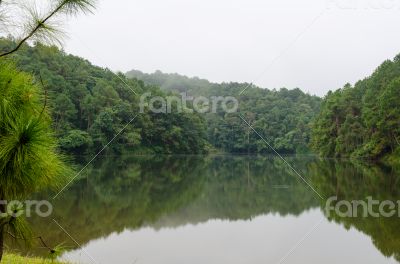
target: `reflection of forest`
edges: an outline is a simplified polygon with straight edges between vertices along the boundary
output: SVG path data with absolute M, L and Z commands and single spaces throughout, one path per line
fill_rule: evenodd
M 311 164 L 309 170 L 312 182 L 317 189 L 323 193 L 325 197 L 337 196 L 339 200 L 365 200 L 367 196 L 373 197 L 373 199 L 381 201 L 388 200 L 395 201 L 400 200 L 400 169 L 385 166 L 358 164 L 347 162 L 320 161 Z M 329 219 L 344 225 L 343 226 L 348 229 L 353 227 L 371 237 L 374 244 L 381 252 L 385 256 L 389 257 L 393 256 L 396 260 L 400 262 L 400 220 L 397 215 L 391 218 L 386 218 L 382 217 L 378 218 L 369 217 L 365 218 L 361 217 L 357 218 L 343 218 L 334 215 Z
M 137 229 L 144 226 L 150 226 L 154 228 L 172 227 L 186 224 L 203 222 L 212 219 L 248 219 L 263 214 L 298 215 L 306 210 L 323 205 L 318 198 L 281 160 L 272 157 L 202 156 L 166 156 L 162 157 L 104 157 L 86 170 L 87 177 L 82 177 L 55 201 L 53 217 L 78 241 L 83 245 L 91 240 L 128 229 Z M 348 162 L 324 161 L 306 157 L 296 158 L 289 158 L 291 164 L 307 178 L 318 191 L 326 197 L 334 195 L 344 199 L 361 199 L 371 195 L 377 199 L 398 199 L 398 177 L 392 168 L 366 166 Z M 398 219 L 341 219 L 333 217 L 335 222 L 342 223 L 348 228 L 352 226 L 372 237 L 375 245 L 387 256 L 395 255 L 398 259 L 400 250 L 400 225 Z M 70 241 L 67 235 L 49 219 L 33 218 L 31 221 L 37 233 L 45 236 L 47 240 L 55 244 L 66 241 Z M 43 193 L 40 198 L 48 198 Z M 76 247 L 72 243 L 67 246 Z

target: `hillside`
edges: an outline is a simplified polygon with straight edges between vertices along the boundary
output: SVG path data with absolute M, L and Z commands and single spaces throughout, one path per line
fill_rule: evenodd
M 32 46 L 24 45 L 13 57 L 17 60 L 17 65 L 21 70 L 34 74 L 36 83 L 42 83 L 47 92 L 43 104 L 51 108 L 52 116 L 54 121 L 53 126 L 59 139 L 61 148 L 70 153 L 81 154 L 100 151 L 108 142 L 113 141 L 104 152 L 121 152 L 126 151 L 138 153 L 202 153 L 206 151 L 207 146 L 205 130 L 205 122 L 199 114 L 167 114 L 139 113 L 138 95 L 146 91 L 150 91 L 161 96 L 166 96 L 158 87 L 146 85 L 142 82 L 128 79 L 122 74 L 117 75 L 109 70 L 92 65 L 89 61 L 75 56 L 69 55 L 55 47 L 49 47 L 39 44 Z M 9 39 L 0 39 L 0 50 L 7 50 L 14 45 Z
M 190 78 L 175 74 L 165 74 L 158 72 L 151 74 L 144 74 L 138 71 L 127 73 L 128 78 L 120 73 L 115 74 L 108 69 L 100 68 L 81 58 L 67 54 L 58 48 L 35 44 L 34 46 L 24 45 L 22 49 L 14 55 L 19 68 L 36 76 L 36 82 L 42 82 L 47 92 L 45 103 L 51 110 L 55 129 L 61 148 L 70 153 L 82 154 L 100 151 L 108 142 L 113 141 L 107 149 L 108 152 L 153 153 L 205 153 L 211 148 L 219 151 L 231 153 L 273 153 L 268 145 L 242 120 L 241 116 L 280 153 L 309 153 L 311 122 L 318 112 L 321 99 L 304 93 L 298 88 L 291 90 L 284 88 L 277 90 L 264 89 L 245 83 L 226 83 L 218 84 L 197 78 Z M 146 108 L 144 113 L 140 113 L 141 95 L 150 92 L 155 96 L 163 97 L 184 92 L 189 95 L 210 97 L 217 96 L 231 96 L 237 99 L 239 104 L 237 112 L 228 113 L 218 107 L 216 112 L 196 113 L 181 113 L 174 111 L 170 113 L 155 113 Z M 12 45 L 12 41 L 0 38 L 0 50 L 5 50 Z M 241 96 L 239 93 L 248 86 L 246 90 Z
M 204 96 L 208 98 L 215 96 L 233 96 L 239 101 L 238 113 L 226 113 L 219 108 L 217 114 L 205 114 L 209 142 L 217 148 L 230 153 L 271 153 L 272 151 L 264 141 L 240 118 L 239 114 L 243 116 L 260 135 L 278 151 L 282 153 L 304 153 L 309 151 L 309 147 L 312 121 L 319 111 L 321 98 L 304 93 L 298 88 L 290 90 L 283 88 L 276 90 L 263 89 L 254 85 L 246 83 L 212 83 L 206 80 L 197 78 L 191 78 L 177 74 L 168 74 L 157 71 L 151 74 L 147 74 L 136 70 L 125 73 L 127 77 L 138 79 L 149 85 L 157 85 L 163 90 L 178 93 L 185 93 L 191 96 Z M 244 93 L 240 94 L 245 89 Z
M 343 88 L 333 92 L 329 92 L 322 104 L 321 111 L 317 118 L 313 131 L 313 140 L 312 145 L 316 152 L 323 156 L 336 157 L 350 157 L 375 159 L 379 159 L 390 156 L 398 160 L 400 155 L 400 54 L 392 60 L 388 60 L 381 64 L 371 76 L 359 81 L 353 86 L 346 84 Z

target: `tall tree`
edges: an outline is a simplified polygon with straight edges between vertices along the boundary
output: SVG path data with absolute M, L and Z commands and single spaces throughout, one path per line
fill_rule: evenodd
M 0 33 L 4 34 L 17 33 L 14 37 L 14 42 L 7 49 L 0 52 L 0 181 L 0 262 L 3 256 L 5 232 L 10 232 L 15 237 L 21 237 L 28 241 L 30 237 L 27 233 L 28 229 L 22 217 L 17 217 L 15 211 L 10 211 L 6 204 L 8 200 L 23 199 L 39 189 L 50 186 L 56 186 L 61 180 L 61 176 L 69 171 L 57 149 L 57 144 L 50 125 L 50 117 L 47 112 L 46 105 L 47 101 L 43 102 L 40 98 L 43 92 L 30 75 L 18 71 L 12 62 L 4 58 L 19 50 L 27 41 L 34 40 L 48 43 L 61 42 L 62 32 L 54 21 L 64 15 L 68 16 L 83 12 L 90 12 L 94 7 L 94 0 L 62 0 L 48 1 L 43 11 L 36 4 L 37 2 L 16 1 L 0 0 Z
M 23 219 L 10 212 L 5 203 L 18 199 L 24 199 L 37 190 L 48 187 L 58 187 L 62 180 L 62 175 L 67 175 L 69 170 L 56 148 L 57 144 L 50 125 L 50 118 L 47 111 L 45 101 L 42 97 L 43 92 L 41 88 L 30 75 L 18 71 L 12 63 L 5 61 L 0 61 L 0 199 L 2 203 L 0 210 L 0 262 L 3 254 L 3 240 L 5 232 L 14 232 L 13 236 L 29 239 Z

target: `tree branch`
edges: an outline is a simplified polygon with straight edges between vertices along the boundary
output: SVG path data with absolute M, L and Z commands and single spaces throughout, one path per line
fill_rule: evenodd
M 54 249 L 50 248 L 45 242 L 43 238 L 40 236 L 36 237 L 33 237 L 33 239 L 36 239 L 40 240 L 40 241 L 43 246 L 44 247 L 50 250 L 51 251 L 55 250 Z M 25 238 L 19 237 L 18 237 L 7 231 L 6 232 L 6 233 L 15 239 L 23 240 L 27 240 Z
M 0 54 L 0 57 L 3 57 L 11 54 L 15 52 L 30 38 L 40 29 L 43 27 L 46 22 L 63 8 L 63 6 L 67 3 L 66 1 L 62 1 L 59 6 L 58 6 L 47 16 L 42 20 L 38 21 L 37 24 L 33 30 L 19 42 L 17 46 L 13 49 L 4 53 Z M 1 2 L 1 0 L 0 0 L 0 4 Z
M 47 104 L 47 99 L 48 93 L 43 81 L 42 78 L 41 74 L 39 74 L 39 78 L 42 86 L 43 86 L 43 88 L 45 91 L 45 98 L 44 105 L 39 116 L 39 120 L 40 120 L 46 108 Z

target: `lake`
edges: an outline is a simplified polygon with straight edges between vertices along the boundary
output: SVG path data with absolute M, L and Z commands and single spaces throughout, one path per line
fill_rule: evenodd
M 66 251 L 60 258 L 78 263 L 174 264 L 179 263 L 204 264 L 277 263 L 359 263 L 384 264 L 400 262 L 400 223 L 398 215 L 391 217 L 344 217 L 334 213 L 328 216 L 325 210 L 326 198 L 336 196 L 340 200 L 365 200 L 369 196 L 379 200 L 397 201 L 400 197 L 400 174 L 393 168 L 347 161 L 325 160 L 309 156 L 292 156 L 284 157 L 303 178 L 303 180 L 276 156 L 235 156 L 229 155 L 183 156 L 107 156 L 99 157 L 85 169 L 78 179 L 55 199 L 51 199 L 52 195 L 45 193 L 38 196 L 52 202 L 54 210 L 50 218 L 31 218 L 35 232 L 43 236 L 51 246 L 62 242 Z M 46 254 L 45 250 L 39 248 L 30 252 L 39 255 Z

